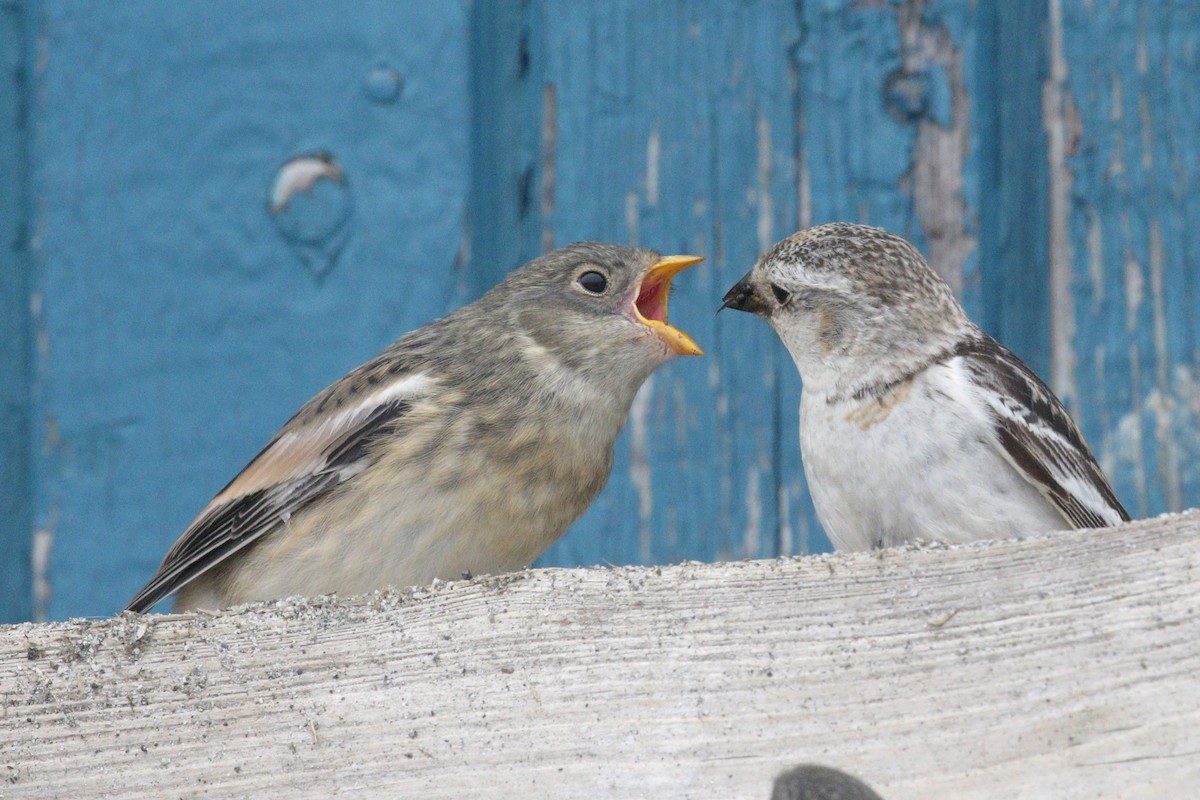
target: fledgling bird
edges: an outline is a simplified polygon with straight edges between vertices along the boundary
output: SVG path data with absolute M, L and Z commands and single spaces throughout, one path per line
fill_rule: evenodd
M 170 550 L 155 575 L 126 608 L 142 613 L 175 591 L 177 611 L 299 595 L 360 593 L 387 586 L 409 586 L 463 575 L 511 571 L 527 566 L 589 506 L 609 477 L 615 441 L 638 389 L 654 370 L 678 354 L 701 355 L 693 339 L 667 323 L 668 291 L 674 275 L 703 259 L 693 256 L 661 256 L 652 250 L 586 242 L 563 247 L 521 267 L 477 301 L 408 334 L 313 398 L 292 417 L 250 464 L 210 502 Z
M 882 800 L 882 798 L 866 784 L 854 777 L 836 769 L 811 764 L 798 766 L 779 775 L 774 783 L 771 800 Z
M 910 243 L 885 231 L 859 224 L 833 223 L 800 232 L 775 245 L 725 296 L 723 306 L 758 314 L 773 327 L 792 356 L 801 376 L 800 443 L 805 473 L 819 519 L 837 550 L 862 550 L 922 539 L 952 542 L 1011 537 L 1063 529 L 1112 526 L 1129 519 L 1069 414 L 1051 391 L 1018 358 L 972 323 L 945 283 Z

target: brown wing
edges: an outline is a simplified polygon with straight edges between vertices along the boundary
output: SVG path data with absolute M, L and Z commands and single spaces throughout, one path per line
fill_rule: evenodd
M 1050 500 L 1074 528 L 1108 527 L 1130 519 L 1111 487 L 1071 417 L 1051 390 L 1017 357 L 986 334 L 963 342 L 954 353 L 963 359 L 990 410 L 998 443 L 1006 459 Z
M 209 504 L 171 548 L 153 578 L 127 605 L 127 610 L 144 613 L 163 598 L 265 536 L 304 507 L 363 470 L 372 459 L 371 445 L 389 433 L 411 410 L 413 397 L 423 391 L 429 382 L 422 376 L 408 376 L 366 398 L 354 407 L 298 427 L 286 426 L 266 448 Z

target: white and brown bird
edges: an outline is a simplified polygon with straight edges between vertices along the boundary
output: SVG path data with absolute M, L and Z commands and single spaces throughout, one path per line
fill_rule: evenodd
M 799 232 L 777 244 L 725 296 L 723 306 L 760 315 L 777 331 L 801 375 L 800 444 L 805 473 L 818 517 L 837 549 L 860 550 L 923 539 L 952 542 L 1011 537 L 1062 529 L 1111 526 L 1129 519 L 1071 417 L 1053 393 L 1018 358 L 972 323 L 945 283 L 910 243 L 881 229 L 837 222 Z
M 701 354 L 693 340 L 667 322 L 668 284 L 677 273 L 702 259 L 692 256 L 661 257 L 652 250 L 582 242 L 554 251 L 518 269 L 479 300 L 406 335 L 309 401 L 207 506 L 171 548 L 155 575 L 127 606 L 145 612 L 170 593 L 177 593 L 176 608 L 219 607 L 248 601 L 335 592 L 346 594 L 522 568 L 538 557 L 591 503 L 610 476 L 614 445 L 638 388 L 656 368 L 679 354 Z

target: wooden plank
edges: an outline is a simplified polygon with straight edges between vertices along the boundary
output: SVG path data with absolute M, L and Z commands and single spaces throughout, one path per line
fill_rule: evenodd
M 0 760 L 6 798 L 320 796 L 457 798 L 485 792 L 493 798 L 559 797 L 766 798 L 774 774 L 797 763 L 814 761 L 848 770 L 873 784 L 887 800 L 949 796 L 962 800 L 1186 797 L 1200 784 L 1199 621 L 1194 576 L 1200 561 L 1200 511 L 1104 530 L 963 547 L 659 568 L 548 570 L 356 598 L 288 601 L 217 614 L 87 620 L 0 628 Z
M 27 152 L 29 139 L 27 105 L 27 69 L 30 62 L 26 16 L 20 3 L 0 4 L 0 141 L 5 142 L 0 148 L 0 555 L 0 623 L 29 619 L 32 611 L 31 477 L 30 473 L 31 327 L 29 308 L 29 234 Z
M 240 469 L 304 400 L 405 332 L 454 305 L 468 166 L 467 10 L 459 3 L 363 3 L 351 13 L 328 3 L 261 2 L 163 3 L 133 0 L 119 4 L 33 3 L 40 61 L 31 92 L 37 135 L 31 146 L 37 251 L 38 330 L 46 345 L 38 366 L 36 523 L 51 546 L 47 576 L 52 594 L 39 611 L 51 617 L 113 613 L 141 585 L 194 514 Z M 277 170 L 291 158 L 320 149 L 330 151 L 345 171 L 345 188 L 326 180 L 287 217 L 268 214 L 267 196 Z
M 1061 211 L 1049 221 L 1062 246 L 1051 252 L 1061 288 L 1055 296 L 1055 317 L 1074 321 L 1055 351 L 1056 388 L 1065 396 L 1131 512 L 1138 516 L 1200 503 L 1200 243 L 1200 113 L 1200 19 L 1192 2 L 1052 3 L 1050 7 L 1052 65 L 1045 124 L 1062 142 L 1051 163 L 1051 180 L 1064 194 Z

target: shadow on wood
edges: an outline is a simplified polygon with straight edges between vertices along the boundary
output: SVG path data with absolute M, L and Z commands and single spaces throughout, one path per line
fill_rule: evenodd
M 1195 566 L 1200 562 L 1200 511 L 1130 524 L 1122 529 L 1065 533 L 1021 542 L 661 568 L 546 570 L 345 599 L 296 600 L 207 615 L 133 617 L 0 628 L 0 777 L 3 797 L 290 796 L 347 793 L 359 797 L 459 798 L 485 791 L 490 797 L 585 796 L 600 798 L 767 798 L 778 771 L 804 761 L 829 764 L 863 778 L 887 798 L 1152 798 L 1189 795 L 1200 782 L 1200 624 Z

